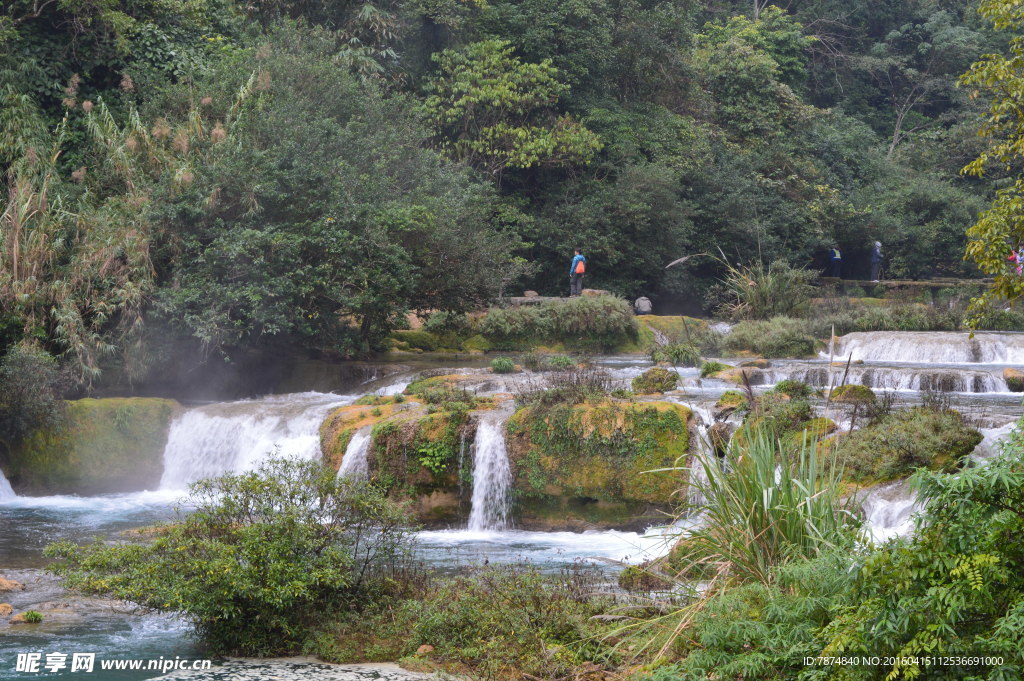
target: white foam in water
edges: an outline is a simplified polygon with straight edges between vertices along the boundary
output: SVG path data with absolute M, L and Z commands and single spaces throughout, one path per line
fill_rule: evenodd
M 769 382 L 774 384 L 787 379 L 800 381 L 816 387 L 826 387 L 839 384 L 844 375 L 847 383 L 858 384 L 875 389 L 975 393 L 1009 392 L 1000 367 L 989 370 L 984 369 L 911 367 L 871 366 L 855 365 L 847 367 L 832 367 L 811 363 L 790 363 L 774 367 L 764 372 Z
M 1017 364 L 1024 363 L 1024 334 L 979 332 L 972 339 L 967 332 L 880 332 L 854 332 L 839 338 L 835 348 L 835 361 L 857 360 L 926 363 L 950 363 L 955 364 L 974 363 Z
M 922 509 L 917 502 L 916 495 L 910 490 L 906 480 L 900 480 L 895 482 L 879 485 L 871 490 L 862 502 L 862 507 L 868 529 L 873 540 L 879 544 L 892 538 L 908 536 L 914 529 L 913 514 Z
M 1001 445 L 1016 428 L 1016 422 L 1012 422 L 1002 426 L 991 428 L 983 428 L 979 430 L 983 437 L 982 441 L 977 445 L 971 456 L 972 459 L 980 463 L 986 463 L 994 457 L 1001 453 Z
M 157 490 L 97 496 L 61 495 L 41 496 L 17 496 L 0 501 L 7 508 L 36 509 L 105 515 L 130 514 L 144 507 L 162 508 L 171 506 L 183 499 L 181 490 Z
M 264 399 L 212 404 L 187 411 L 172 422 L 164 455 L 164 470 L 160 485 L 161 489 L 183 490 L 194 481 L 227 473 L 252 470 L 269 455 L 276 452 L 282 456 L 309 460 L 320 456 L 319 426 L 333 408 L 350 404 L 354 398 L 324 393 L 310 392 L 274 396 Z
M 372 438 L 369 430 L 355 432 L 349 441 L 337 474 L 339 478 L 348 477 L 360 480 L 366 480 L 369 476 L 368 453 Z
M 431 551 L 431 562 L 441 562 L 436 555 L 437 550 L 459 552 L 459 556 L 469 562 L 479 562 L 486 558 L 493 563 L 511 562 L 524 558 L 541 565 L 567 564 L 577 558 L 634 564 L 666 555 L 683 529 L 680 525 L 648 529 L 644 534 L 613 530 L 576 533 L 509 530 L 503 531 L 446 530 L 421 532 L 417 534 L 418 542 L 421 547 Z
M 0 502 L 4 502 L 13 500 L 17 498 L 17 496 L 14 491 L 9 482 L 4 475 L 2 470 L 0 470 Z
M 508 525 L 509 502 L 508 492 L 513 481 L 505 443 L 504 426 L 509 414 L 500 414 L 498 418 L 493 416 L 483 418 L 478 426 L 473 447 L 474 461 L 471 507 L 468 529 L 474 532 L 503 529 Z

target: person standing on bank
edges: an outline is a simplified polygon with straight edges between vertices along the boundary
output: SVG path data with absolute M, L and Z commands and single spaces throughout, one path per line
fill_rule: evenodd
M 840 251 L 837 246 L 834 245 L 830 250 L 831 276 L 838 279 L 841 278 L 841 272 L 842 256 Z
M 871 267 L 871 282 L 878 282 L 879 280 L 882 262 L 883 261 L 882 246 L 881 242 L 875 241 L 870 261 Z
M 570 297 L 575 297 L 581 295 L 582 287 L 582 282 L 586 267 L 586 258 L 582 254 L 582 248 L 576 248 L 575 253 L 570 266 Z

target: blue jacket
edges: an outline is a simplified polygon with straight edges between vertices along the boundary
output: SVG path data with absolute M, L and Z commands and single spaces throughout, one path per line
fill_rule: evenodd
M 830 257 L 831 261 L 836 261 L 842 259 L 841 252 L 836 248 L 831 248 L 830 251 Z
M 576 254 L 573 259 L 570 266 L 570 275 L 575 274 L 576 270 L 577 263 L 581 261 L 585 264 L 587 259 L 581 254 Z

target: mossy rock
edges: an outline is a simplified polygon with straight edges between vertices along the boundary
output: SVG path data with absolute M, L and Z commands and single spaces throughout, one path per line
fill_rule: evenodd
M 771 364 L 769 360 L 761 358 L 757 359 L 741 362 L 739 366 L 745 368 L 750 368 L 765 369 L 770 368 Z
M 794 449 L 799 449 L 805 442 L 809 444 L 818 442 L 827 436 L 831 435 L 837 431 L 838 427 L 836 423 L 830 419 L 822 417 L 816 417 L 804 422 L 799 430 L 792 432 L 788 435 L 789 440 Z
M 398 344 L 403 344 L 412 349 L 430 352 L 437 350 L 440 344 L 438 339 L 435 335 L 425 331 L 419 330 L 399 330 L 392 333 L 391 338 Z
M 678 383 L 680 376 L 674 371 L 659 367 L 649 369 L 639 376 L 633 379 L 631 385 L 633 392 L 640 394 L 647 394 L 668 392 L 675 389 Z
M 866 386 L 855 384 L 846 384 L 833 389 L 831 396 L 831 401 L 838 403 L 861 405 L 874 403 L 877 399 L 875 394 L 871 389 Z
M 766 378 L 762 370 L 756 367 L 736 367 L 718 373 L 714 378 L 738 385 L 744 385 L 749 383 L 751 385 L 762 385 L 766 383 Z
M 618 584 L 623 590 L 645 592 L 665 590 L 672 588 L 672 582 L 656 573 L 650 563 L 643 565 L 632 565 L 625 568 L 618 576 Z
M 484 353 L 490 351 L 494 347 L 492 343 L 479 334 L 470 337 L 463 342 L 462 346 L 465 351 L 476 353 Z
M 628 353 L 647 353 L 650 347 L 656 344 L 659 336 L 673 340 L 684 341 L 687 337 L 687 327 L 690 334 L 707 332 L 709 322 L 701 319 L 681 316 L 640 315 L 636 317 L 638 324 L 638 334 L 635 342 L 625 344 L 616 349 L 617 352 Z
M 749 405 L 747 397 L 744 393 L 733 390 L 729 390 L 722 394 L 714 406 L 713 413 L 715 420 L 722 420 L 735 411 L 740 411 L 749 409 Z
M 156 398 L 87 398 L 68 402 L 63 424 L 54 429 L 34 431 L 12 454 L 8 462 L 7 477 L 18 492 L 34 494 L 79 494 L 90 495 L 156 489 L 163 471 L 163 454 L 171 421 L 181 408 L 175 400 Z
M 1008 390 L 1012 392 L 1024 392 L 1024 371 L 1013 368 L 1005 368 L 1003 371 L 1003 377 L 1006 383 Z
M 385 398 L 387 402 L 379 403 L 372 399 L 363 404 L 359 404 L 362 399 L 358 403 L 333 409 L 323 421 L 319 429 L 321 450 L 324 462 L 335 470 L 339 468 L 346 449 L 353 434 L 363 428 L 372 428 L 382 422 L 395 419 L 396 415 L 414 411 L 425 413 L 426 409 L 420 403 L 410 401 L 397 404 L 392 398 Z
M 582 498 L 616 502 L 641 502 L 668 504 L 686 481 L 681 470 L 647 472 L 679 465 L 689 449 L 688 426 L 691 411 L 683 405 L 666 402 L 629 402 L 611 399 L 594 403 L 521 408 L 508 422 L 508 447 L 517 489 L 523 496 Z
M 955 471 L 972 452 L 982 439 L 980 432 L 966 424 L 961 414 L 953 410 L 939 410 L 915 407 L 910 409 L 891 413 L 869 426 L 830 439 L 838 460 L 845 468 L 844 476 L 847 480 L 861 484 L 871 485 L 905 476 L 920 467 L 950 472 Z

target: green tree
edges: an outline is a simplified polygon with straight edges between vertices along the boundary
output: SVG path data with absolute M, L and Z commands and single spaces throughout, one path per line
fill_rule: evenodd
M 979 133 L 990 140 L 988 147 L 973 161 L 964 168 L 964 173 L 981 177 L 988 171 L 1001 169 L 1015 174 L 1009 185 L 998 190 L 990 208 L 980 215 L 977 221 L 968 231 L 967 256 L 975 261 L 981 271 L 995 279 L 994 285 L 971 304 L 975 313 L 974 324 L 994 304 L 1004 301 L 1016 302 L 1024 295 L 1024 279 L 1006 258 L 1024 244 L 1024 178 L 1020 171 L 1024 155 L 1024 109 L 1020 106 L 1024 96 L 1024 37 L 1017 35 L 1010 39 L 1008 54 L 990 54 L 975 62 L 961 78 L 961 85 L 972 89 L 971 95 L 977 97 L 983 92 L 991 98 L 991 105 Z M 982 0 L 978 11 L 991 22 L 997 30 L 1020 31 L 1024 26 L 1024 6 L 1009 0 Z
M 558 71 L 548 59 L 538 64 L 524 63 L 514 56 L 510 42 L 498 40 L 487 40 L 471 44 L 463 51 L 447 50 L 433 57 L 438 65 L 438 75 L 429 85 L 430 93 L 422 106 L 436 132 L 435 145 L 450 156 L 497 177 L 506 168 L 524 168 L 588 163 L 601 145 L 597 136 L 571 117 L 557 112 L 556 103 L 569 87 L 558 81 Z
M 152 541 L 108 543 L 101 541 L 83 547 L 67 541 L 47 547 L 48 555 L 57 559 L 51 568 L 70 587 L 126 600 L 157 611 L 182 613 L 214 654 L 273 655 L 298 650 L 314 628 L 338 613 L 366 602 L 370 593 L 383 584 L 388 569 L 395 566 L 409 546 L 409 515 L 377 489 L 337 478 L 335 471 L 318 462 L 271 459 L 255 471 L 198 482 L 192 486 L 190 503 L 194 509 L 158 531 Z

